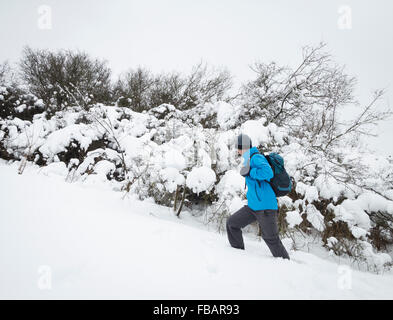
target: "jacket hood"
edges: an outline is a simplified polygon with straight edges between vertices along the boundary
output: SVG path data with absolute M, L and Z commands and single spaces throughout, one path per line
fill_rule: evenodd
M 251 156 L 252 155 L 259 152 L 257 148 L 255 147 L 253 147 L 251 148 L 245 152 L 242 156 L 244 160 L 244 165 L 247 164 L 247 163 Z

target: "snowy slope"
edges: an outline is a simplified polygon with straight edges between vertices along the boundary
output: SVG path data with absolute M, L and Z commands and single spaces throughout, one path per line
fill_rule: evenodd
M 186 216 L 179 220 L 168 209 L 146 201 L 142 202 L 132 198 L 122 199 L 122 194 L 113 191 L 103 185 L 67 184 L 62 177 L 54 175 L 46 176 L 38 172 L 36 167 L 27 167 L 23 175 L 17 175 L 17 166 L 0 163 L 0 298 L 115 298 L 138 299 L 272 299 L 276 298 L 337 299 L 345 298 L 356 299 L 393 298 L 393 278 L 391 274 L 379 275 L 352 270 L 349 279 L 351 288 L 342 285 L 342 270 L 337 265 L 305 252 L 290 252 L 292 261 L 272 258 L 265 244 L 247 236 L 245 251 L 234 250 L 229 246 L 226 235 L 207 230 L 204 226 Z M 51 288 L 39 288 L 43 270 L 50 270 Z

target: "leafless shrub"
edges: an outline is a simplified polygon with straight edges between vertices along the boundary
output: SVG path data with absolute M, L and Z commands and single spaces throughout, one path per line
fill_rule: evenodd
M 326 150 L 330 147 L 334 146 L 337 141 L 350 134 L 370 134 L 368 127 L 385 119 L 392 114 L 390 110 L 379 110 L 377 103 L 383 95 L 383 90 L 378 90 L 368 105 L 361 107 L 354 97 L 354 87 L 356 83 L 356 79 L 345 74 L 344 68 L 333 63 L 330 54 L 325 51 L 326 44 L 322 43 L 314 47 L 304 47 L 301 64 L 294 70 L 288 67 L 280 67 L 273 63 L 268 64 L 257 62 L 251 68 L 257 75 L 256 79 L 245 84 L 242 89 L 243 100 L 247 108 L 243 117 L 250 118 L 257 116 L 265 116 L 268 122 L 273 122 L 281 126 L 288 127 L 293 135 L 300 137 L 305 137 L 314 143 L 313 147 L 320 150 Z M 348 122 L 342 122 L 338 112 L 348 105 L 360 107 L 360 113 Z
M 149 103 L 149 93 L 153 84 L 154 80 L 152 74 L 146 69 L 139 66 L 136 70 L 132 70 L 120 76 L 116 84 L 115 89 L 115 95 L 117 95 L 119 100 L 119 106 L 124 107 L 131 107 L 134 111 L 139 112 L 148 109 Z
M 189 75 L 183 75 L 177 72 L 164 73 L 153 75 L 149 70 L 139 67 L 135 70 L 131 70 L 120 77 L 115 87 L 115 94 L 119 100 L 118 101 L 119 106 L 127 106 L 138 112 L 156 107 L 162 104 L 169 104 L 173 105 L 180 110 L 187 110 L 200 104 L 222 100 L 231 100 L 228 93 L 232 86 L 232 78 L 229 71 L 210 68 L 205 64 L 200 63 L 194 67 Z
M 8 62 L 5 62 L 0 64 L 0 85 L 4 85 L 6 82 L 6 78 L 10 71 L 10 68 Z
M 83 52 L 75 52 L 68 50 L 53 52 L 46 50 L 34 50 L 26 46 L 20 63 L 21 77 L 29 87 L 30 91 L 37 96 L 43 99 L 47 106 L 54 106 L 58 111 L 68 105 L 73 103 L 76 96 L 80 100 L 80 104 L 86 108 L 89 103 L 104 102 L 110 102 L 110 70 L 107 66 L 107 62 L 90 58 L 89 55 Z
M 182 91 L 181 103 L 179 107 L 180 109 L 185 110 L 193 107 L 199 104 L 204 103 L 228 99 L 226 96 L 229 90 L 232 86 L 232 78 L 229 72 L 226 70 L 209 69 L 207 65 L 201 62 L 193 68 L 192 72 L 185 80 L 184 88 Z

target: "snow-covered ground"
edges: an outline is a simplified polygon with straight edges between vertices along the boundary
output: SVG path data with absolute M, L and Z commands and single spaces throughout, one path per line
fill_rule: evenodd
M 272 258 L 265 244 L 251 237 L 246 237 L 246 251 L 230 248 L 225 234 L 207 230 L 205 226 L 185 213 L 180 220 L 174 216 L 171 209 L 129 197 L 122 199 L 123 193 L 112 191 L 109 186 L 65 182 L 63 177 L 51 174 L 47 176 L 33 167 L 27 167 L 22 176 L 17 174 L 17 164 L 9 165 L 2 161 L 0 165 L 0 298 L 18 298 L 57 299 L 61 298 L 188 299 L 353 299 L 393 299 L 393 277 L 391 273 L 379 275 L 354 270 L 302 251 L 290 251 L 291 261 Z

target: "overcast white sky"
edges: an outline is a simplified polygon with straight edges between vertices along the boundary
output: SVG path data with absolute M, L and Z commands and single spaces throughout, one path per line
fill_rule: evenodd
M 0 62 L 7 60 L 14 63 L 18 60 L 25 44 L 34 48 L 65 49 L 80 49 L 100 58 L 107 59 L 115 75 L 132 67 L 145 66 L 157 72 L 174 70 L 189 71 L 193 65 L 201 60 L 217 66 L 226 66 L 240 82 L 254 77 L 248 65 L 257 60 L 295 66 L 301 58 L 301 48 L 306 45 L 314 45 L 322 41 L 327 42 L 328 48 L 338 63 L 345 65 L 348 73 L 358 78 L 357 96 L 363 104 L 367 103 L 375 89 L 386 88 L 388 92 L 383 103 L 392 105 L 393 96 L 393 1 L 387 0 L 368 1 L 304 0 L 241 0 L 234 1 L 226 0 L 169 0 L 165 1 L 97 0 L 40 1 L 34 0 L 0 0 Z M 369 140 L 374 147 L 386 154 L 393 154 L 393 119 L 380 125 L 378 138 Z M 38 8 L 43 5 L 49 5 L 52 11 L 52 27 L 49 31 L 38 28 L 39 13 Z M 352 15 L 352 28 L 343 30 L 338 27 L 339 7 L 349 5 Z

